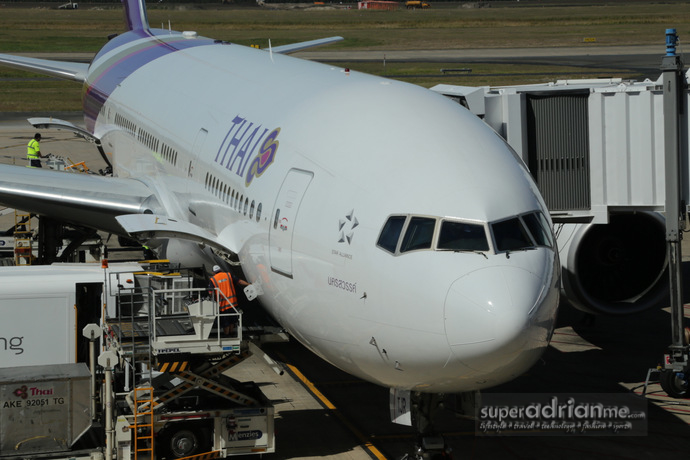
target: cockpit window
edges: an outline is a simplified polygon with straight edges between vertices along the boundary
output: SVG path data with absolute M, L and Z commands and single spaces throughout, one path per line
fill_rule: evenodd
M 552 247 L 553 245 L 551 232 L 548 223 L 542 213 L 531 213 L 523 216 L 522 217 L 530 232 L 535 241 L 536 245 Z
M 506 252 L 544 247 L 554 248 L 554 238 L 547 219 L 540 211 L 535 211 L 488 224 L 478 221 L 465 221 L 448 218 L 428 216 L 402 215 L 389 216 L 378 239 L 377 246 L 395 255 L 417 250 L 430 250 L 464 252 L 495 253 Z
M 432 241 L 436 224 L 436 219 L 421 217 L 412 217 L 407 227 L 400 249 L 401 252 L 406 252 L 414 250 L 427 249 L 431 248 Z
M 548 223 L 542 212 L 534 212 L 491 224 L 493 234 L 497 252 L 510 251 L 533 248 L 539 246 L 553 247 L 553 237 Z
M 391 216 L 386 222 L 377 243 L 380 247 L 392 253 L 395 253 L 398 241 L 406 219 L 406 216 Z
M 441 226 L 437 249 L 442 250 L 467 251 L 488 251 L 489 247 L 484 227 L 481 225 L 462 222 L 450 221 L 444 221 Z
M 515 217 L 510 219 L 495 223 L 491 225 L 493 232 L 496 245 L 496 249 L 498 252 L 519 250 L 534 247 L 532 242 L 526 229 L 519 218 Z

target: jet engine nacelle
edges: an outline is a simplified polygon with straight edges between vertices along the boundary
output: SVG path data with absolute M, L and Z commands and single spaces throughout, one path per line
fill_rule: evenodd
M 205 267 L 207 273 L 211 273 L 211 267 L 217 264 L 224 265 L 219 262 L 219 258 L 215 256 L 209 247 L 201 245 L 195 242 L 187 240 L 171 238 L 172 239 L 162 239 L 150 240 L 147 244 L 152 247 L 160 258 L 171 260 L 183 267 Z
M 572 305 L 583 311 L 598 314 L 612 314 L 616 315 L 635 313 L 659 305 L 668 295 L 667 255 L 664 218 L 653 211 L 611 215 L 609 224 L 561 224 L 556 230 L 562 267 L 562 291 Z

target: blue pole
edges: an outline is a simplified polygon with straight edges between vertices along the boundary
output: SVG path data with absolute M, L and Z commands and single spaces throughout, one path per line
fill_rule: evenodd
M 676 32 L 676 29 L 666 29 L 666 56 L 676 56 L 676 46 L 678 39 Z

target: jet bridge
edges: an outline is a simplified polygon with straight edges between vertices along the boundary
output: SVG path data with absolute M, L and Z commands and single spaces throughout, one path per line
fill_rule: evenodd
M 637 82 L 611 78 L 586 80 L 560 80 L 553 83 L 499 87 L 472 87 L 437 85 L 432 90 L 453 99 L 481 118 L 509 143 L 529 168 L 537 183 L 555 222 L 608 224 L 612 215 L 648 211 L 663 211 L 665 202 L 663 80 Z M 682 127 L 683 148 L 687 150 L 688 123 Z M 687 197 L 688 183 L 683 187 Z M 688 100 L 688 91 L 682 96 Z

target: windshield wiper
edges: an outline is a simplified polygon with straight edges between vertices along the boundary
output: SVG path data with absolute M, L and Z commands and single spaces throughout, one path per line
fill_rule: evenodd
M 455 253 L 473 253 L 483 255 L 488 260 L 488 256 L 484 253 L 486 252 L 480 250 L 464 249 L 437 249 L 440 251 L 451 251 Z
M 509 258 L 511 252 L 526 251 L 532 250 L 536 250 L 537 248 L 533 246 L 529 247 L 518 248 L 505 251 L 506 257 L 507 258 Z

